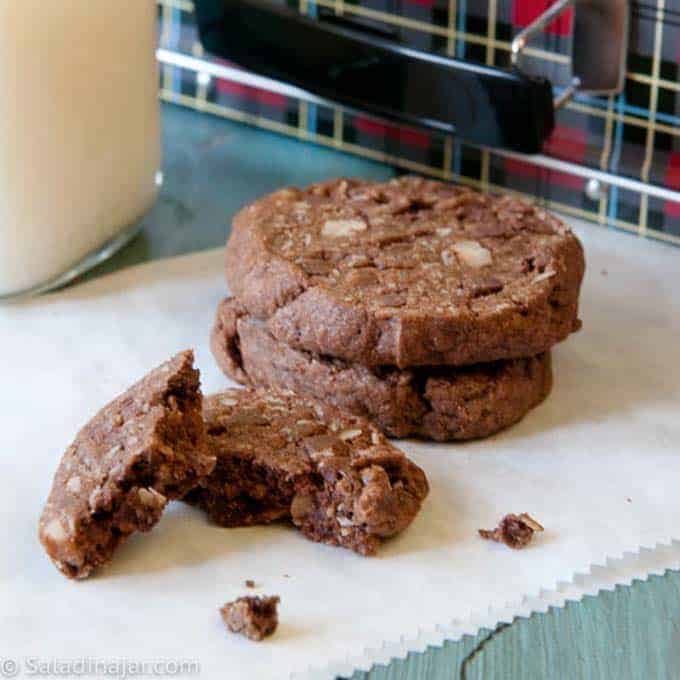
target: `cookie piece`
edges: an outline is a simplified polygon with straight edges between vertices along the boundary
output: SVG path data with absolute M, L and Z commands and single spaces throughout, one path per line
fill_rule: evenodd
M 277 608 L 281 598 L 277 596 L 265 597 L 245 596 L 224 605 L 220 610 L 222 618 L 229 631 L 242 635 L 254 641 L 260 641 L 274 633 L 278 625 L 278 613 Z
M 485 539 L 504 543 L 509 547 L 515 549 L 521 549 L 527 546 L 531 541 L 535 532 L 543 532 L 545 528 L 527 513 L 523 513 L 519 515 L 511 514 L 504 516 L 495 529 L 491 530 L 479 529 L 478 534 Z
M 373 554 L 382 539 L 394 535 L 407 527 L 417 514 L 429 489 L 424 472 L 391 444 L 374 425 L 363 419 L 288 392 L 246 389 L 228 391 L 205 399 L 204 414 L 211 452 L 218 459 L 214 472 L 185 498 L 204 509 L 214 522 L 223 526 L 245 526 L 289 518 L 311 540 L 348 548 L 364 555 Z
M 216 461 L 208 452 L 201 411 L 202 403 L 198 370 L 193 368 L 193 351 L 184 351 L 157 368 L 104 408 L 81 430 L 63 457 L 55 476 L 51 492 L 39 522 L 39 537 L 48 554 L 58 568 L 69 578 L 85 578 L 97 567 L 109 562 L 117 546 L 134 531 L 148 531 L 157 523 L 168 500 L 181 497 L 212 471 Z
M 552 385 L 551 356 L 547 352 L 536 357 L 512 359 L 463 367 L 428 367 L 412 369 L 381 368 L 375 369 L 294 349 L 273 337 L 264 323 L 249 316 L 236 299 L 230 298 L 220 303 L 211 337 L 212 350 L 219 366 L 227 376 L 243 384 L 288 389 L 373 420 L 388 436 L 399 437 L 415 436 L 440 441 L 465 440 L 489 436 L 517 422 L 549 394 Z
M 340 179 L 313 185 L 305 189 L 291 188 L 276 192 L 241 210 L 235 218 L 226 253 L 226 272 L 230 289 L 252 315 L 265 320 L 273 336 L 295 348 L 371 366 L 461 365 L 538 355 L 579 328 L 578 296 L 585 265 L 581 243 L 557 217 L 510 196 L 491 197 L 465 188 L 416 177 L 405 177 L 385 183 Z

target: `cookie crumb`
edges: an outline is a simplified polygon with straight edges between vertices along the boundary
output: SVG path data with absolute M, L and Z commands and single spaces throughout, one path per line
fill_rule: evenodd
M 251 589 L 256 587 L 255 581 L 251 579 L 247 579 L 245 582 L 245 586 L 248 588 L 252 588 Z
M 504 543 L 509 547 L 515 549 L 520 549 L 526 547 L 532 539 L 535 532 L 540 532 L 544 531 L 543 526 L 534 519 L 527 513 L 523 513 L 519 515 L 509 514 L 505 516 L 494 530 L 486 530 L 482 529 L 478 530 L 479 535 L 485 539 Z
M 254 641 L 260 641 L 274 633 L 278 625 L 278 613 L 277 608 L 281 598 L 277 596 L 265 596 L 261 597 L 245 596 L 224 605 L 220 610 L 222 618 L 228 630 L 234 633 L 242 635 Z

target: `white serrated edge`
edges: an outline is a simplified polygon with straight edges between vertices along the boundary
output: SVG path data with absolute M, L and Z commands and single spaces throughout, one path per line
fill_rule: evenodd
M 378 648 L 366 648 L 356 655 L 349 656 L 341 660 L 332 660 L 324 667 L 311 667 L 301 673 L 294 673 L 289 676 L 290 680 L 334 680 L 338 677 L 351 677 L 356 671 L 368 671 L 377 664 L 387 665 L 393 660 L 406 658 L 407 654 L 424 652 L 428 647 L 440 647 L 447 641 L 457 641 L 466 635 L 475 636 L 482 628 L 493 629 L 501 623 L 512 623 L 519 618 L 527 618 L 536 613 L 544 613 L 553 608 L 562 608 L 569 602 L 578 602 L 586 596 L 595 596 L 604 591 L 612 591 L 618 586 L 629 586 L 636 580 L 646 580 L 653 575 L 660 575 L 670 569 L 680 569 L 680 542 L 669 538 L 652 547 L 642 546 L 634 551 L 626 550 L 617 555 L 592 564 L 586 572 L 576 572 L 571 581 L 558 581 L 553 589 L 542 589 L 534 595 L 526 595 L 516 602 L 511 602 L 500 608 L 492 608 L 472 614 L 465 620 L 456 620 L 426 628 L 421 628 L 416 636 L 395 641 L 386 641 Z

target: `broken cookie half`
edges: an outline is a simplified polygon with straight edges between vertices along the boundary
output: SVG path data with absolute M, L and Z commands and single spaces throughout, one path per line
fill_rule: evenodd
M 315 541 L 348 548 L 364 555 L 373 554 L 382 540 L 403 530 L 412 522 L 428 492 L 428 484 L 424 472 L 386 439 L 376 426 L 366 420 L 285 391 L 244 389 L 228 391 L 205 399 L 204 414 L 210 450 L 217 460 L 215 471 L 185 498 L 205 510 L 214 522 L 223 526 L 247 526 L 288 518 L 307 537 Z
M 85 578 L 96 568 L 110 561 L 115 549 L 134 531 L 149 531 L 159 520 L 168 500 L 180 498 L 211 472 L 216 461 L 208 451 L 203 420 L 199 373 L 193 366 L 193 353 L 186 350 L 154 370 L 99 412 L 79 433 L 63 457 L 54 479 L 53 486 L 39 523 L 39 537 L 52 561 L 68 578 Z

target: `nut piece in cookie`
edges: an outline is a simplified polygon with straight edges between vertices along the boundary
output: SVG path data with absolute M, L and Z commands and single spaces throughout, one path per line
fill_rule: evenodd
M 478 530 L 480 536 L 485 539 L 504 543 L 509 547 L 515 549 L 520 549 L 526 547 L 531 541 L 535 532 L 544 532 L 544 527 L 525 512 L 519 515 L 511 514 L 506 515 L 494 530 L 486 530 L 482 529 Z
M 202 400 L 198 370 L 193 368 L 193 351 L 184 351 L 154 370 L 99 412 L 79 433 L 63 457 L 55 476 L 50 494 L 39 523 L 39 538 L 55 565 L 69 578 L 85 578 L 97 567 L 110 561 L 115 549 L 127 536 L 136 531 L 148 531 L 158 522 L 168 500 L 181 497 L 212 471 L 216 460 L 208 452 L 202 414 Z
M 224 526 L 244 526 L 288 519 L 307 537 L 315 541 L 348 548 L 364 555 L 373 554 L 382 540 L 403 530 L 412 522 L 428 492 L 428 485 L 424 472 L 388 441 L 376 426 L 367 421 L 290 392 L 245 389 L 229 391 L 206 398 L 204 414 L 211 452 L 217 459 L 215 471 L 184 499 L 204 509 L 215 523 Z
M 222 618 L 229 631 L 242 635 L 254 641 L 260 641 L 274 633 L 278 625 L 278 615 L 277 608 L 281 598 L 277 596 L 265 597 L 245 596 L 224 605 L 220 610 Z

